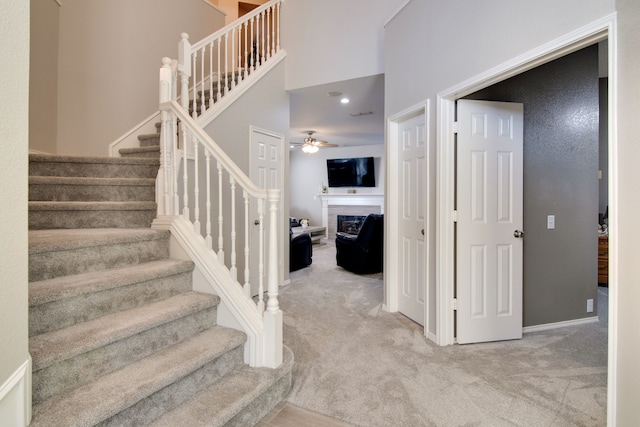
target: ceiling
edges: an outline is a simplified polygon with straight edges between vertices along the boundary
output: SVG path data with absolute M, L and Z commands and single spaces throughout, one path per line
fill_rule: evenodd
M 316 139 L 343 146 L 384 144 L 384 74 L 298 89 L 290 91 L 290 127 L 289 142 L 301 143 L 306 136 L 306 131 L 313 130 Z M 347 104 L 342 104 L 340 99 L 346 96 L 351 101 Z

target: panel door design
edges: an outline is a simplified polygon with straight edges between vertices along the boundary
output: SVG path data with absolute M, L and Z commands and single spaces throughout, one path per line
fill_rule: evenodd
M 398 261 L 399 270 L 398 303 L 399 311 L 420 325 L 425 325 L 425 300 L 427 273 L 427 246 L 425 242 L 425 230 L 427 222 L 428 179 L 427 162 L 427 135 L 424 115 L 419 115 L 402 122 L 399 127 L 400 155 L 401 172 L 399 186 L 401 244 L 399 248 Z
M 523 241 L 515 233 L 522 230 L 523 218 L 522 194 L 523 188 L 523 104 L 461 100 L 458 102 L 457 191 L 457 260 L 456 291 L 458 306 L 457 313 L 457 343 L 465 343 L 517 339 L 522 337 L 522 267 Z

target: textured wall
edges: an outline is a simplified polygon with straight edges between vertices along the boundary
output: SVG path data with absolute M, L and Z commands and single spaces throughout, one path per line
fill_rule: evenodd
M 524 103 L 524 326 L 530 326 L 588 317 L 596 314 L 586 312 L 586 299 L 597 299 L 597 231 L 598 205 L 599 104 L 598 59 L 597 44 L 554 61 L 473 94 L 468 98 Z M 556 230 L 546 230 L 546 215 L 556 215 Z

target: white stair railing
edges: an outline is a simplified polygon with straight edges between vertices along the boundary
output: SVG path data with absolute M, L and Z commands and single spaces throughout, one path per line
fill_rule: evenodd
M 179 79 L 181 83 L 179 92 L 182 108 L 190 109 L 194 119 L 205 114 L 215 103 L 219 102 L 241 82 L 248 78 L 280 51 L 280 7 L 283 0 L 273 0 L 257 8 L 227 26 L 191 46 L 186 33 L 182 33 L 179 45 L 178 63 Z
M 237 166 L 203 129 L 198 119 L 267 63 L 279 50 L 280 7 L 282 0 L 273 0 L 194 45 L 190 45 L 187 35 L 183 33 L 179 46 L 179 57 L 176 62 L 164 57 L 160 71 L 161 161 L 157 184 L 158 224 L 163 223 L 174 230 L 191 250 L 190 256 L 247 334 L 248 361 L 251 366 L 278 367 L 282 362 L 282 314 L 278 300 L 279 277 L 278 240 L 282 233 L 278 228 L 280 189 L 259 189 Z M 252 297 L 252 283 L 257 291 L 256 301 Z M 266 277 L 267 302 L 263 299 Z M 238 258 L 238 246 L 242 247 L 242 256 Z M 255 241 L 250 235 L 258 233 Z

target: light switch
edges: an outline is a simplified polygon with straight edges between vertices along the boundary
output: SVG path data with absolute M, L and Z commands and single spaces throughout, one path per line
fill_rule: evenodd
M 555 215 L 548 215 L 547 218 L 547 229 L 552 230 L 550 229 L 555 229 Z

